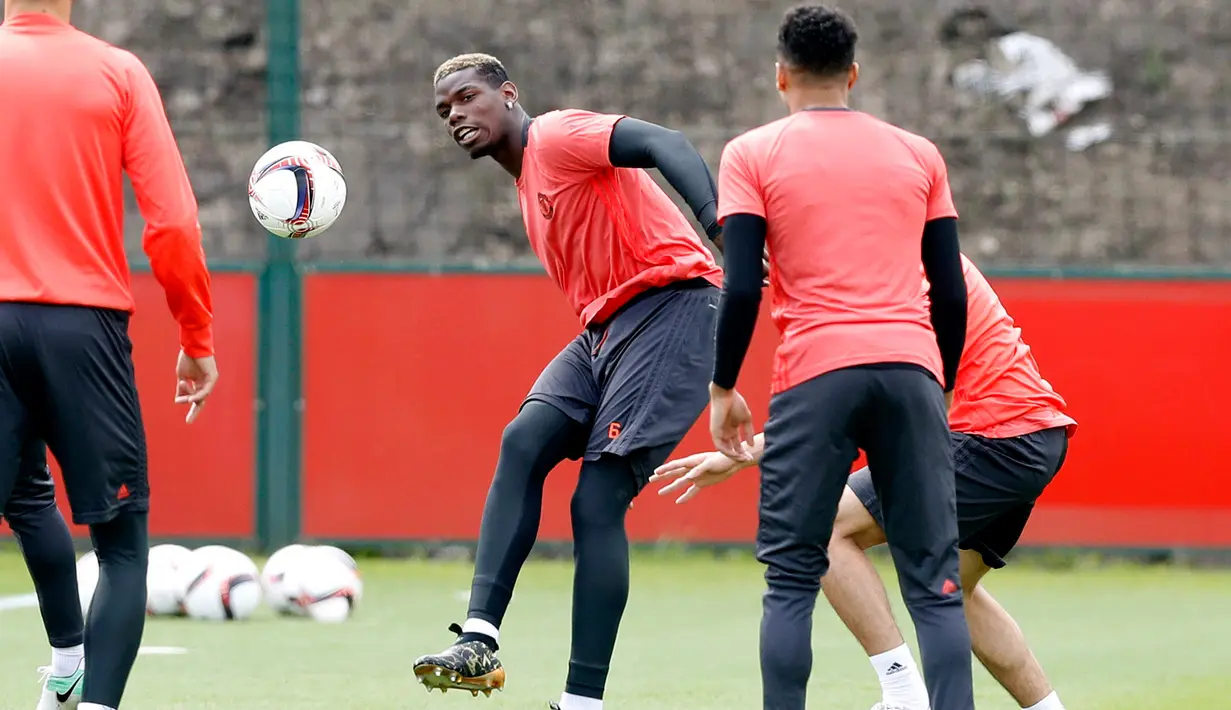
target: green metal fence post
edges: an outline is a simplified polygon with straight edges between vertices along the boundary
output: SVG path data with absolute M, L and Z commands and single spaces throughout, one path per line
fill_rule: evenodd
M 302 379 L 302 282 L 296 266 L 294 241 L 269 235 L 266 262 L 261 273 L 259 287 L 258 384 L 259 400 L 257 428 L 257 536 L 262 549 L 269 551 L 295 541 L 299 536 L 300 510 Z M 271 145 L 300 138 L 299 0 L 266 0 L 268 41 L 267 78 L 268 137 Z

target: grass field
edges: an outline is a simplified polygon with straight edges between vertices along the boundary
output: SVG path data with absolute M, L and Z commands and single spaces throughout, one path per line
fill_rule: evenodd
M 439 650 L 452 640 L 445 626 L 464 617 L 469 563 L 361 560 L 367 593 L 359 614 L 347 624 L 331 626 L 262 614 L 247 622 L 224 625 L 163 618 L 148 621 L 144 644 L 186 647 L 186 656 L 142 656 L 134 672 L 123 710 L 352 710 L 376 708 L 522 708 L 542 710 L 561 691 L 568 654 L 571 567 L 563 562 L 533 562 L 524 572 L 503 635 L 503 659 L 509 672 L 508 690 L 489 699 L 459 693 L 427 695 L 414 681 L 409 662 L 420 653 Z M 1017 617 L 1069 709 L 1075 710 L 1172 710 L 1223 707 L 1231 695 L 1231 572 L 1124 566 L 1052 571 L 1021 565 L 992 575 L 988 586 Z M 757 644 L 761 589 L 760 567 L 748 558 L 716 560 L 712 556 L 646 553 L 635 558 L 633 591 L 610 679 L 607 706 L 613 710 L 749 710 L 760 707 Z M 866 710 L 879 696 L 867 659 L 821 599 L 814 636 L 815 661 L 809 708 Z M 38 697 L 36 668 L 49 656 L 35 609 L 0 611 L 0 710 L 30 710 Z M 0 596 L 30 592 L 29 581 L 17 555 L 5 550 L 0 553 Z M 1017 706 L 980 668 L 975 678 L 980 709 L 1008 710 Z

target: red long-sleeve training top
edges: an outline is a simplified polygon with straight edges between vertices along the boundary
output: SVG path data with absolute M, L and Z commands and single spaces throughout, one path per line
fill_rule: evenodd
M 23 13 L 7 19 L 0 27 L 0 300 L 77 305 L 132 311 L 134 306 L 123 238 L 123 173 L 129 176 L 146 226 L 143 241 L 154 275 L 164 288 L 169 306 L 180 327 L 182 349 L 192 358 L 213 354 L 212 303 L 195 198 L 155 82 L 139 59 L 44 13 Z

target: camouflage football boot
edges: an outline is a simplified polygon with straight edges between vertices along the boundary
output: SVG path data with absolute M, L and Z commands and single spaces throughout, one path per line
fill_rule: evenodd
M 469 690 L 475 697 L 481 692 L 490 697 L 492 690 L 503 690 L 506 674 L 494 651 L 481 641 L 462 641 L 460 639 L 441 653 L 421 657 L 414 662 L 414 673 L 429 692 L 435 687 L 444 692 L 451 689 Z M 451 624 L 449 630 L 460 637 L 463 629 L 458 624 Z

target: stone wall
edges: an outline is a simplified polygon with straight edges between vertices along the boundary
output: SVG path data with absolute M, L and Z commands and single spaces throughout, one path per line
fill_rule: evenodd
M 785 3 L 754 0 L 303 0 L 304 137 L 329 147 L 341 161 L 351 182 L 348 209 L 333 231 L 304 245 L 304 258 L 504 262 L 528 257 L 511 184 L 491 161 L 473 164 L 451 144 L 432 112 L 430 76 L 437 63 L 460 51 L 483 50 L 503 57 L 532 112 L 568 106 L 630 114 L 679 128 L 689 135 L 714 167 L 725 140 L 782 113 L 771 84 L 775 29 Z M 842 4 L 860 26 L 863 79 L 857 91 L 858 107 L 935 139 L 946 155 L 963 224 L 964 247 L 989 263 L 1068 263 L 1231 264 L 1231 15 L 1224 0 L 1082 0 L 987 0 L 986 5 L 1023 28 L 1054 40 L 1084 67 L 1106 69 L 1116 83 L 1116 95 L 1098 110 L 1115 125 L 1116 138 L 1079 154 L 1066 151 L 1059 138 L 1030 141 L 1006 109 L 960 97 L 945 83 L 946 59 L 935 40 L 938 23 L 951 1 L 850 0 Z M 199 195 L 210 255 L 234 258 L 258 256 L 265 241 L 246 209 L 245 180 L 253 160 L 263 151 L 266 59 L 263 3 L 247 0 L 78 0 L 76 24 L 136 52 L 149 64 L 163 90 Z M 133 220 L 132 245 L 139 249 L 139 220 Z

